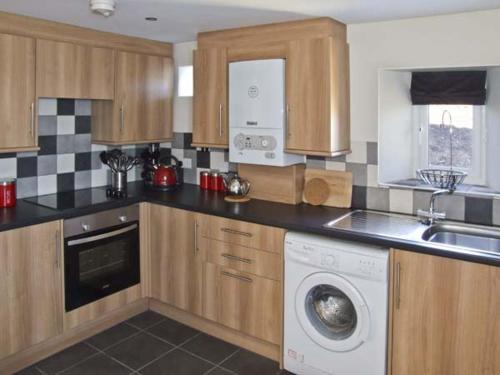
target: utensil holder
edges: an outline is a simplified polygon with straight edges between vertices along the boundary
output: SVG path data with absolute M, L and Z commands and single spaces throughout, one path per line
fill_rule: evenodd
M 119 171 L 112 171 L 111 176 L 111 188 L 116 191 L 126 191 L 127 189 L 127 172 Z

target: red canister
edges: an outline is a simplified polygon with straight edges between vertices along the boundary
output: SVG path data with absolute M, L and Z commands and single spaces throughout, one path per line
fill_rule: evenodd
M 0 180 L 0 208 L 14 207 L 16 204 L 16 180 L 13 178 L 5 178 Z
M 215 171 L 210 174 L 210 190 L 217 191 L 225 191 L 222 174 L 217 171 Z
M 206 171 L 202 171 L 201 173 L 200 171 L 200 188 L 204 190 L 209 190 L 210 188 L 210 173 Z

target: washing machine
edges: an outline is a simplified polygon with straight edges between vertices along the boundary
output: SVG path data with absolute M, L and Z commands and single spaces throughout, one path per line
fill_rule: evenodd
M 299 375 L 386 375 L 388 305 L 389 251 L 384 248 L 337 240 L 319 236 L 288 232 L 285 238 L 284 358 L 284 369 Z

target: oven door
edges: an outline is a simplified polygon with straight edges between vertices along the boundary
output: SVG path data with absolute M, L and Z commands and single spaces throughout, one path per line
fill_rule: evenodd
M 139 283 L 140 279 L 140 255 L 139 226 L 138 221 L 72 237 L 65 238 L 65 303 L 66 311 L 70 311 L 84 305 Z

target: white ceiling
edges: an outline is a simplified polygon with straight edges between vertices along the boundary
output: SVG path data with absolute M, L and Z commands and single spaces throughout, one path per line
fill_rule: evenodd
M 119 0 L 115 15 L 107 19 L 101 16 L 93 14 L 89 11 L 88 0 L 0 0 L 0 10 L 114 32 L 165 41 L 177 42 L 195 40 L 197 32 L 249 25 L 322 16 L 328 16 L 346 23 L 358 23 L 480 10 L 500 8 L 500 0 Z M 156 22 L 147 22 L 143 19 L 148 16 L 155 16 L 160 19 Z

